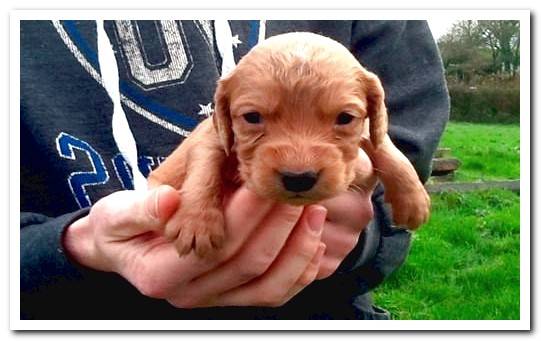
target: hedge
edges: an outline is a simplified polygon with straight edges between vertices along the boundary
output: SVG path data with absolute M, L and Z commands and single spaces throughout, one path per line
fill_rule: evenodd
M 504 80 L 494 80 L 482 82 L 474 85 L 470 85 L 462 82 L 448 81 L 448 87 L 451 99 L 451 113 L 450 120 L 455 121 L 482 123 L 520 123 L 520 91 L 518 77 L 514 79 Z

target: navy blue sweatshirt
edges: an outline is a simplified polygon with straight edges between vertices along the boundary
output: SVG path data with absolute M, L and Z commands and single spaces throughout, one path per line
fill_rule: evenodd
M 382 189 L 376 190 L 373 197 L 375 217 L 355 248 L 331 278 L 315 282 L 281 308 L 246 307 L 242 308 L 178 309 L 161 300 L 145 297 L 118 275 L 90 270 L 74 263 L 66 255 L 61 242 L 63 230 L 82 215 L 99 199 L 115 191 L 133 188 L 133 172 L 113 139 L 112 117 L 113 105 L 100 81 L 100 62 L 97 51 L 96 25 L 94 21 L 21 21 L 21 103 L 21 319 L 153 319 L 328 318 L 385 318 L 372 308 L 364 295 L 403 263 L 409 249 L 410 237 L 408 232 L 393 227 L 382 201 Z M 107 21 L 105 27 L 117 59 L 121 101 L 138 149 L 138 170 L 146 177 L 212 110 L 212 100 L 222 61 L 213 21 L 187 21 Z M 266 21 L 266 36 L 295 31 L 309 31 L 331 37 L 348 47 L 366 68 L 379 76 L 384 86 L 390 119 L 389 135 L 413 163 L 423 181 L 430 175 L 430 161 L 448 117 L 448 98 L 439 53 L 425 21 Z M 260 21 L 229 21 L 232 33 L 231 47 L 236 62 L 257 43 Z

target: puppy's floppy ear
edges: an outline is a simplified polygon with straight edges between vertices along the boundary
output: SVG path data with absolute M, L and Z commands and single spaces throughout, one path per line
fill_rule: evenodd
M 386 107 L 384 101 L 384 91 L 381 83 L 378 77 L 373 73 L 363 70 L 361 73 L 361 81 L 365 89 L 367 104 L 367 113 L 369 120 L 369 124 L 370 140 L 376 149 L 382 141 L 383 141 L 388 129 L 388 117 Z
M 229 93 L 227 89 L 227 78 L 218 80 L 217 88 L 214 96 L 215 108 L 213 118 L 213 123 L 221 143 L 222 143 L 226 155 L 229 155 L 233 144 L 233 137 L 232 124 L 229 107 Z

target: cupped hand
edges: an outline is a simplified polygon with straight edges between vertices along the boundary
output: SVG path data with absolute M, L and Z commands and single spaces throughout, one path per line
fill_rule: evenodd
M 184 308 L 216 306 L 281 306 L 316 278 L 325 247 L 320 241 L 327 210 L 321 206 L 315 205 L 304 208 L 275 203 L 259 198 L 245 188 L 240 188 L 230 198 L 225 211 L 227 239 L 223 247 L 213 257 L 202 259 L 192 254 L 180 258 L 173 244 L 163 237 L 162 232 L 167 221 L 182 203 L 177 191 L 167 186 L 161 186 L 147 192 L 120 191 L 103 198 L 93 206 L 88 216 L 78 220 L 67 229 L 64 240 L 64 245 L 69 255 L 84 266 L 103 271 L 117 272 L 134 285 L 143 295 L 165 299 L 175 306 Z

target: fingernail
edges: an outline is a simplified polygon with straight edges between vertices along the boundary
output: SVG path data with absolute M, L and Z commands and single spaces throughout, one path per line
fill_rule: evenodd
M 154 219 L 158 219 L 158 213 L 159 203 L 160 191 L 162 191 L 162 187 L 158 187 L 158 188 L 154 190 L 154 192 L 151 197 L 152 205 L 148 205 L 152 207 L 148 210 L 149 215 Z
M 325 207 L 317 205 L 310 207 L 310 210 L 308 218 L 308 223 L 310 227 L 311 230 L 317 234 L 321 233 L 326 218 L 327 210 Z
M 320 243 L 316 256 L 314 259 L 314 264 L 319 264 L 325 252 L 326 248 L 326 244 L 322 243 Z

